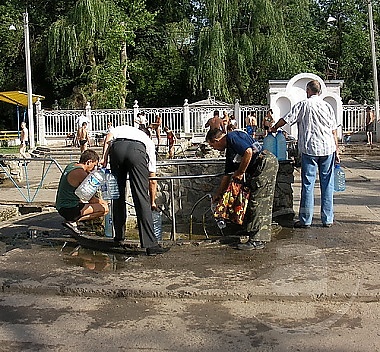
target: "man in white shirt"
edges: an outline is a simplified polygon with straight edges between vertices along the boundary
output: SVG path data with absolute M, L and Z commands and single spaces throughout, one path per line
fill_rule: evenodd
M 336 117 L 333 108 L 319 96 L 321 89 L 320 83 L 316 80 L 311 80 L 306 87 L 307 99 L 300 102 L 292 107 L 291 111 L 277 122 L 271 129 L 272 133 L 287 123 L 290 125 L 297 123 L 298 129 L 298 147 L 301 154 L 301 178 L 302 182 L 301 197 L 299 213 L 299 221 L 295 222 L 294 228 L 308 228 L 312 225 L 314 204 L 314 187 L 316 179 L 316 174 L 318 169 L 321 194 L 321 220 L 324 227 L 332 227 L 334 215 L 333 210 L 334 174 L 334 169 L 335 163 L 339 163 Z
M 103 151 L 103 156 L 101 163 L 106 166 L 109 155 L 112 174 L 116 177 L 118 184 L 120 194 L 120 198 L 113 201 L 113 224 L 115 232 L 115 242 L 120 242 L 124 239 L 126 216 L 125 193 L 126 181 L 128 174 L 132 196 L 136 212 L 140 239 L 141 248 L 146 248 L 147 255 L 153 255 L 165 253 L 169 248 L 164 248 L 159 245 L 153 231 L 153 227 L 152 210 L 156 210 L 157 206 L 155 202 L 156 194 L 157 181 L 148 178 L 156 176 L 156 158 L 154 142 L 142 131 L 131 126 L 123 125 L 114 128 L 106 135 Z

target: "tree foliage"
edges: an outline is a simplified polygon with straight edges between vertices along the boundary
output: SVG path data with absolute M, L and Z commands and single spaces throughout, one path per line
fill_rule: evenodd
M 144 2 L 139 0 L 130 2 L 124 1 L 113 2 L 106 0 L 79 0 L 71 11 L 64 17 L 53 23 L 50 28 L 48 42 L 48 47 L 51 77 L 61 83 L 60 77 L 73 77 L 71 84 L 75 84 L 75 95 L 81 94 L 85 98 L 79 100 L 83 106 L 87 99 L 91 101 L 93 107 L 124 107 L 127 90 L 127 73 L 125 68 L 127 64 L 127 57 L 122 53 L 127 43 L 133 45 L 134 41 L 134 30 L 143 28 L 153 18 L 144 9 Z M 130 17 L 125 17 L 126 13 Z
M 286 36 L 283 13 L 279 11 L 278 4 L 268 0 L 255 0 L 233 1 L 213 0 L 211 1 L 200 1 L 199 6 L 204 9 L 204 17 L 201 22 L 200 32 L 195 45 L 196 58 L 192 70 L 192 84 L 194 91 L 210 89 L 216 95 L 229 101 L 238 98 L 245 102 L 261 102 L 264 98 L 268 79 L 284 78 L 286 72 L 292 72 L 297 63 L 296 56 L 291 52 Z
M 32 66 L 33 92 L 47 96 L 42 105 L 51 106 L 56 99 L 60 106 L 82 108 L 88 100 L 94 108 L 114 108 L 132 105 L 136 98 L 141 106 L 182 105 L 184 99 L 194 100 L 204 98 L 208 89 L 216 97 L 232 102 L 237 98 L 243 103 L 266 103 L 268 80 L 287 79 L 300 72 L 313 72 L 325 79 L 344 79 L 343 101 L 373 102 L 373 86 L 371 52 L 369 37 L 367 0 L 169 0 L 165 1 L 147 0 L 27 0 L 3 0 L 0 5 L 0 90 L 26 90 L 24 42 L 22 26 L 22 14 L 27 3 L 30 22 L 30 43 Z M 4 126 L 14 127 L 14 107 L 2 104 L 0 112 Z M 380 0 L 372 0 L 375 28 L 380 28 Z M 8 31 L 10 23 L 18 26 L 16 31 Z M 332 15 L 336 20 L 328 24 L 326 19 Z M 379 48 L 378 33 L 376 29 L 376 44 Z

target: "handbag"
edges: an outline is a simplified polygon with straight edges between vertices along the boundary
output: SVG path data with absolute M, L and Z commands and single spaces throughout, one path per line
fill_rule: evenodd
M 214 216 L 217 219 L 223 218 L 239 225 L 242 225 L 247 208 L 249 200 L 250 194 L 250 188 L 240 180 L 232 179 L 229 184 L 225 192 L 215 207 Z

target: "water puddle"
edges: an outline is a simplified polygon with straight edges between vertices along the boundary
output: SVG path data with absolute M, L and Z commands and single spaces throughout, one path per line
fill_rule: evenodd
M 114 272 L 119 270 L 124 269 L 128 266 L 128 262 L 135 259 L 135 257 L 129 255 L 123 254 L 105 253 L 77 246 L 76 248 L 68 247 L 64 247 L 61 251 L 63 255 L 63 261 L 67 264 L 82 267 L 92 271 L 101 272 L 111 271 Z

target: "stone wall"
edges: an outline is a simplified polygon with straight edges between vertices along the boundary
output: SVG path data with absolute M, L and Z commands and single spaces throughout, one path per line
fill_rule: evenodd
M 217 176 L 201 178 L 194 178 L 194 176 L 201 175 L 211 175 L 222 174 L 224 170 L 224 159 L 200 159 L 198 164 L 190 163 L 192 164 L 178 166 L 172 165 L 167 166 L 163 165 L 159 166 L 158 176 L 163 177 L 168 177 L 181 174 L 182 178 L 173 180 L 174 196 L 174 201 L 176 212 L 176 221 L 179 223 L 185 223 L 189 221 L 192 212 L 195 221 L 201 221 L 203 214 L 209 213 L 211 202 L 209 195 L 213 194 L 217 188 L 220 182 L 221 176 Z M 294 164 L 290 161 L 281 161 L 279 164 L 279 170 L 277 175 L 273 214 L 274 219 L 280 223 L 290 221 L 294 218 L 293 201 L 293 194 L 292 183 L 294 183 Z M 169 213 L 171 208 L 171 199 L 170 192 L 171 186 L 169 180 L 158 180 L 158 191 L 157 204 L 163 207 L 163 210 Z
M 11 175 L 13 179 L 17 182 L 21 182 L 23 180 L 24 176 L 23 169 L 21 166 L 21 162 L 17 160 L 15 160 L 9 159 L 11 160 L 6 160 L 0 161 L 1 164 L 0 169 L 0 182 L 3 186 L 4 187 L 9 186 L 7 187 L 12 187 L 14 186 L 12 182 L 9 178 L 7 174 Z M 0 155 L 2 157 L 10 157 L 12 156 L 6 155 Z

